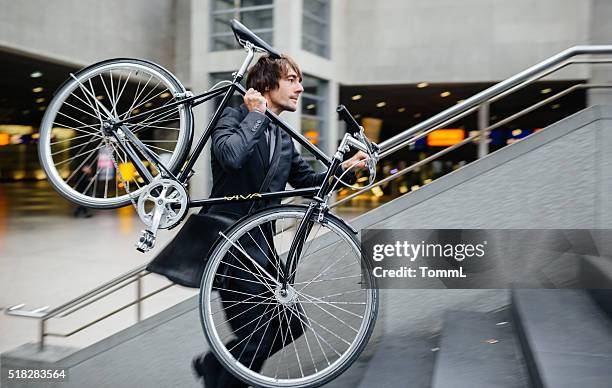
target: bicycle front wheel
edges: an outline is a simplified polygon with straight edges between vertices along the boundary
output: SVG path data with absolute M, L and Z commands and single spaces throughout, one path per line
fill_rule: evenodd
M 261 211 L 242 221 L 223 236 L 210 256 L 201 284 L 200 303 L 200 315 L 206 337 L 216 357 L 228 371 L 250 385 L 262 387 L 316 387 L 331 381 L 349 367 L 362 352 L 373 331 L 378 309 L 378 293 L 372 272 L 364 267 L 358 243 L 352 231 L 334 216 L 327 215 L 321 220 L 316 219 L 304 242 L 302 252 L 294 272 L 295 278 L 284 293 L 279 283 L 284 269 L 286 254 L 293 239 L 298 225 L 305 218 L 306 208 L 299 206 L 282 206 Z
M 139 120 L 124 124 L 170 171 L 176 172 L 185 160 L 192 138 L 192 112 L 189 106 L 180 105 L 150 114 L 145 113 L 175 102 L 185 89 L 173 75 L 162 67 L 150 62 L 136 59 L 116 59 L 97 63 L 78 72 L 61 87 L 48 107 L 41 123 L 39 145 L 39 158 L 51 184 L 62 196 L 75 203 L 92 208 L 113 208 L 123 206 L 130 202 L 130 195 L 137 196 L 144 190 L 146 185 L 134 166 L 134 162 L 119 146 L 114 137 L 103 131 L 103 122 L 112 119 L 124 120 L 138 114 L 144 114 Z M 154 177 L 159 171 L 141 154 L 141 161 Z

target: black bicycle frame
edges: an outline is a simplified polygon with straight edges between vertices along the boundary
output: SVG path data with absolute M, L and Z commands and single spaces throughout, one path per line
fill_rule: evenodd
M 236 76 L 230 85 L 222 86 L 196 96 L 182 98 L 180 100 L 122 120 L 111 122 L 111 133 L 117 140 L 118 146 L 129 155 L 136 168 L 147 184 L 151 182 L 153 178 L 138 156 L 137 150 L 158 169 L 171 178 L 185 184 L 190 177 L 193 166 L 199 157 L 218 122 L 224 109 L 228 106 L 231 97 L 237 92 L 242 95 L 246 95 L 246 90 L 240 83 L 241 77 Z M 176 176 L 161 163 L 156 155 L 147 148 L 130 130 L 125 124 L 158 114 L 162 114 L 179 105 L 184 105 L 192 108 L 220 95 L 224 95 L 222 100 L 205 130 L 198 140 L 195 147 Z M 228 196 L 221 198 L 212 198 L 189 200 L 188 207 L 199 207 L 211 205 L 228 204 L 233 202 L 265 200 L 300 196 L 314 198 L 307 209 L 304 219 L 300 222 L 294 239 L 289 250 L 282 275 L 282 292 L 286 292 L 287 283 L 293 282 L 298 259 L 301 253 L 304 242 L 314 223 L 312 218 L 316 210 L 325 211 L 321 206 L 324 202 L 323 198 L 327 195 L 330 189 L 330 181 L 341 161 L 336 158 L 330 158 L 312 144 L 302 135 L 293 129 L 270 110 L 266 109 L 266 116 L 310 152 L 314 155 L 316 159 L 328 167 L 322 186 L 285 191 Z M 120 141 L 121 136 L 118 127 L 129 141 Z M 134 143 L 135 147 L 129 143 Z
M 246 94 L 245 88 L 240 84 L 241 78 L 235 77 L 231 84 L 219 87 L 195 96 L 182 98 L 180 100 L 122 120 L 112 122 L 111 133 L 117 140 L 118 146 L 129 156 L 135 168 L 148 185 L 153 178 L 138 156 L 138 152 L 151 162 L 159 170 L 169 177 L 184 184 L 188 181 L 193 167 L 203 150 L 219 120 L 223 111 L 227 107 L 232 96 L 237 92 L 242 95 Z M 176 176 L 161 163 L 156 155 L 147 148 L 130 130 L 125 124 L 165 113 L 179 105 L 184 105 L 192 108 L 223 94 L 223 99 L 215 111 L 204 132 L 199 138 L 195 147 Z M 238 195 L 220 198 L 194 199 L 189 201 L 188 207 L 199 207 L 208 205 L 225 204 L 237 201 L 249 201 L 282 198 L 297 196 L 311 197 L 317 194 L 319 187 L 313 187 L 304 189 L 266 193 L 254 193 L 246 195 Z M 329 167 L 332 163 L 329 157 L 312 144 L 302 135 L 293 129 L 275 114 L 267 108 L 266 116 L 316 157 L 318 161 Z M 119 141 L 120 135 L 117 129 L 121 129 L 123 134 L 129 141 Z

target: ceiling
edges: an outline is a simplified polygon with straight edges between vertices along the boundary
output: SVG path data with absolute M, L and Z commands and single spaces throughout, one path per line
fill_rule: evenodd
M 493 83 L 471 83 L 467 84 L 433 84 L 420 88 L 416 84 L 404 85 L 361 85 L 342 86 L 340 90 L 340 102 L 348 107 L 350 112 L 359 119 L 366 117 L 379 118 L 383 120 L 382 139 L 392 136 L 464 100 L 493 85 Z M 491 123 L 496 122 L 582 81 L 550 81 L 535 83 L 492 104 L 490 108 Z M 509 124 L 506 128 L 541 128 L 585 107 L 586 103 L 585 91 L 579 90 L 538 109 Z M 453 128 L 462 127 L 469 130 L 477 129 L 477 114 L 475 113 L 448 126 Z M 363 96 L 358 100 L 352 100 L 357 94 Z M 384 107 L 376 107 L 380 102 L 386 102 Z M 445 92 L 451 92 L 446 98 L 440 95 Z
M 382 139 L 387 138 L 438 113 L 462 100 L 470 97 L 492 85 L 491 83 L 471 83 L 467 84 L 432 84 L 419 89 L 416 84 L 400 85 L 350 85 L 340 86 L 340 103 L 345 104 L 353 114 L 359 118 L 368 117 L 383 119 Z M 0 52 L 0 124 L 18 124 L 38 126 L 47 104 L 52 97 L 53 92 L 77 69 L 63 65 L 43 61 L 7 52 Z M 495 122 L 581 81 L 557 81 L 555 82 L 540 82 L 525 88 L 491 105 L 491 119 Z M 533 112 L 514 122 L 508 128 L 524 126 L 530 128 L 543 127 L 585 107 L 586 99 L 584 91 L 577 91 Z M 477 129 L 477 114 L 472 114 L 451 126 Z M 43 73 L 37 78 L 31 77 L 34 72 Z M 552 89 L 548 94 L 541 94 L 544 89 Z M 441 97 L 442 92 L 451 92 L 447 97 Z M 362 98 L 354 101 L 352 97 L 359 94 Z M 39 93 L 32 90 L 38 87 L 44 88 Z M 384 107 L 376 107 L 381 102 L 387 103 Z M 401 107 L 404 111 L 398 112 Z
M 69 78 L 69 74 L 77 69 L 57 64 L 10 53 L 0 52 L 0 101 L 0 124 L 17 124 L 38 126 L 44 113 L 44 109 L 52 97 L 53 93 L 65 80 Z M 37 78 L 30 76 L 36 72 L 40 72 L 41 76 Z M 39 87 L 44 90 L 35 93 L 33 89 Z

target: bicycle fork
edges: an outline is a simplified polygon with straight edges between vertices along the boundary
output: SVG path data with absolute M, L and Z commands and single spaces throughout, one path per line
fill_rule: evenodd
M 287 293 L 287 285 L 293 283 L 295 279 L 297 265 L 306 239 L 310 233 L 311 230 L 314 223 L 311 219 L 316 209 L 317 201 L 312 201 L 307 210 L 304 219 L 300 222 L 295 236 L 290 247 L 282 274 L 281 273 L 282 278 L 281 295 L 285 296 Z
M 286 296 L 288 284 L 294 283 L 297 265 L 305 242 L 309 235 L 314 223 L 315 212 L 319 211 L 319 222 L 323 221 L 321 216 L 327 211 L 326 196 L 330 186 L 330 179 L 335 173 L 342 160 L 343 152 L 337 152 L 333 159 L 321 186 L 313 201 L 310 203 L 303 220 L 299 224 L 296 234 L 291 244 L 283 270 L 282 277 L 281 295 Z

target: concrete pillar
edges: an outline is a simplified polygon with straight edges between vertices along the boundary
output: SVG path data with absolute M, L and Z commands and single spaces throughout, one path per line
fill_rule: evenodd
M 191 84 L 191 23 L 191 0 L 174 0 L 174 8 L 173 6 L 174 16 L 175 35 L 174 44 L 174 64 L 175 74 L 185 87 L 190 88 Z
M 274 3 L 274 40 L 273 47 L 282 53 L 287 54 L 297 60 L 299 64 L 303 66 L 297 57 L 297 54 L 301 47 L 301 20 L 302 0 L 276 0 Z M 290 112 L 285 112 L 280 117 L 296 130 L 300 130 L 301 126 L 300 120 L 301 104 L 301 98 L 296 113 Z
M 612 44 L 612 10 L 612 3 L 608 0 L 592 0 L 591 15 L 591 35 L 590 44 L 604 44 L 608 45 Z M 607 64 L 603 65 L 592 65 L 590 83 L 601 83 L 612 84 L 612 65 Z M 594 89 L 588 91 L 588 105 L 612 105 L 612 89 Z
M 211 65 L 208 60 L 209 55 L 208 51 L 210 31 L 210 23 L 209 0 L 190 0 L 190 30 L 191 37 L 189 49 L 190 54 L 188 70 L 191 90 L 196 94 L 203 92 L 209 87 L 209 73 L 211 69 Z M 212 175 L 210 169 L 210 150 L 208 144 L 194 166 L 195 174 L 190 181 L 190 194 L 192 198 L 203 198 L 209 195 L 212 184 Z M 211 106 L 208 102 L 195 108 L 194 112 L 195 126 L 194 145 L 203 133 L 211 115 Z

